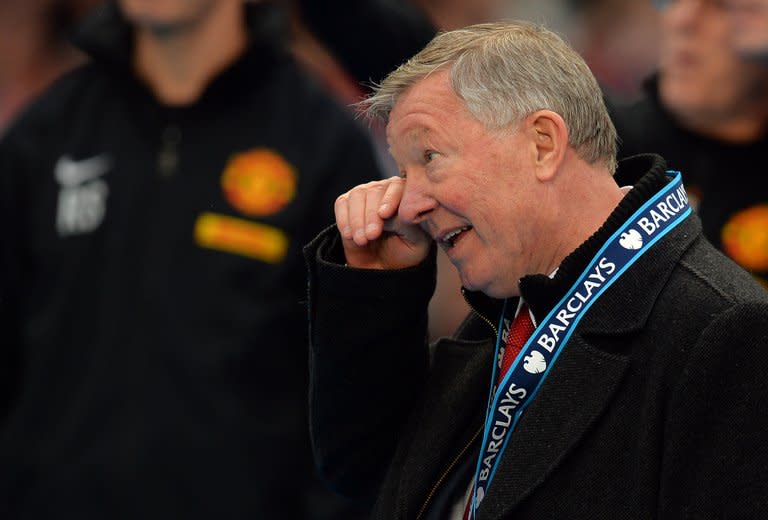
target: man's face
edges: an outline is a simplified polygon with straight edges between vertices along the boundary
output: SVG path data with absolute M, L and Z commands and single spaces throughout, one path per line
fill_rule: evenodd
M 662 101 L 670 110 L 686 119 L 705 121 L 717 121 L 743 109 L 744 102 L 750 99 L 761 72 L 758 67 L 743 62 L 731 45 L 731 28 L 720 0 L 671 0 L 662 11 L 662 32 L 659 85 Z
M 390 115 L 387 134 L 391 152 L 406 180 L 398 215 L 406 222 L 418 224 L 442 247 L 459 272 L 464 286 L 500 298 L 518 294 L 518 281 L 523 275 L 547 271 L 548 266 L 538 263 L 534 254 L 540 257 L 548 238 L 543 226 L 547 219 L 545 190 L 539 185 L 532 168 L 532 159 L 535 152 L 525 132 L 510 130 L 490 131 L 471 115 L 450 87 L 448 72 L 443 69 L 418 82 L 400 96 Z
M 127 19 L 137 26 L 157 31 L 172 31 L 194 25 L 204 18 L 213 7 L 220 1 L 228 2 L 241 1 L 239 0 L 118 0 L 121 10 Z
M 746 56 L 753 56 L 768 57 L 768 0 L 724 0 L 730 20 L 734 46 L 738 52 Z

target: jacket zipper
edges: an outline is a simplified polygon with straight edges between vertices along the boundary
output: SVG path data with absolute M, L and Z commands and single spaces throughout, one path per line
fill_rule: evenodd
M 466 452 L 477 439 L 483 430 L 482 425 L 475 433 L 470 440 L 461 450 L 438 479 L 428 494 L 415 519 L 419 520 L 425 513 L 429 504 L 437 491 L 447 477 Z M 498 335 L 498 331 L 491 321 L 478 311 L 467 298 L 465 290 L 462 288 L 461 292 L 463 297 L 473 312 L 489 326 L 493 331 L 495 336 Z
M 425 513 L 429 504 L 439 488 L 455 466 L 461 459 L 470 447 L 475 443 L 483 429 L 482 425 L 475 433 L 468 443 L 465 445 L 442 474 L 431 489 L 417 515 L 415 520 L 419 520 Z
M 467 451 L 475 442 L 483 430 L 482 425 L 480 427 L 465 446 L 460 451 L 437 480 L 424 501 L 419 512 L 416 516 L 416 520 L 419 520 L 427 510 L 429 504 L 448 475 L 458 463 Z M 472 304 L 467 297 L 468 296 L 463 287 L 460 292 L 470 309 L 482 320 L 490 326 L 494 336 L 498 336 L 499 332 L 493 322 L 480 313 Z
M 472 304 L 467 297 L 466 292 L 464 288 L 462 288 L 461 293 L 465 301 L 473 312 L 489 326 L 494 331 L 494 336 L 498 336 L 498 330 L 496 326 L 486 317 L 477 310 Z
M 160 148 L 157 159 L 157 168 L 159 173 L 162 178 L 170 178 L 176 173 L 179 162 L 179 148 L 181 141 L 181 132 L 180 128 L 174 125 L 169 125 L 162 131 Z

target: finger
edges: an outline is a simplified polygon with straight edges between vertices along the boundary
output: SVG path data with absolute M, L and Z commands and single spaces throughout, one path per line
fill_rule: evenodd
M 379 209 L 382 197 L 387 192 L 387 185 L 383 183 L 379 183 L 370 187 L 366 193 L 365 220 L 365 232 L 367 240 L 374 240 L 378 239 L 382 232 L 383 226 L 383 220 L 379 215 Z
M 378 209 L 378 215 L 383 219 L 388 219 L 395 215 L 398 209 L 404 189 L 405 181 L 399 177 L 393 177 L 388 184 L 385 192 L 380 201 Z
M 337 227 L 343 239 L 350 240 L 352 239 L 352 229 L 349 220 L 349 215 L 348 198 L 349 192 L 341 195 L 336 199 L 334 207 L 336 222 Z
M 355 188 L 349 192 L 347 199 L 349 224 L 351 231 L 350 238 L 359 246 L 366 246 L 368 241 L 365 234 L 366 216 L 365 211 L 367 194 L 368 188 L 366 184 Z

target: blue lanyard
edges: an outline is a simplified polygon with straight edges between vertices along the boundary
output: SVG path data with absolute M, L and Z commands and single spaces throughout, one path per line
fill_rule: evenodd
M 470 518 L 475 518 L 477 508 L 487 493 L 510 437 L 526 407 L 532 402 L 577 325 L 595 301 L 637 260 L 655 243 L 691 214 L 691 210 L 679 172 L 666 172 L 671 181 L 631 216 L 606 242 L 566 294 L 535 330 L 500 383 L 495 387 L 498 367 L 494 361 L 484 432 L 473 485 Z M 494 360 L 499 359 L 502 333 L 497 338 Z

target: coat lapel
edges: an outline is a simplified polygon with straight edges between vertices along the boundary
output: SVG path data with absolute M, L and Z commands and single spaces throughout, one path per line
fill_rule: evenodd
M 489 492 L 479 511 L 479 519 L 491 519 L 500 518 L 513 509 L 540 484 L 578 442 L 610 401 L 628 366 L 628 357 L 606 354 L 591 346 L 581 337 L 574 334 L 539 393 L 524 414 L 506 449 Z
M 489 341 L 467 341 L 441 340 L 435 347 L 433 367 L 427 382 L 427 387 L 445 389 L 440 392 L 427 392 L 419 407 L 411 418 L 415 421 L 408 427 L 413 441 L 400 446 L 393 463 L 399 478 L 393 489 L 388 491 L 393 494 L 396 505 L 396 514 L 387 518 L 416 518 L 426 503 L 433 500 L 432 488 L 441 481 L 441 477 L 481 425 L 482 416 L 487 398 L 487 388 L 490 375 L 489 369 L 493 355 L 493 344 Z

